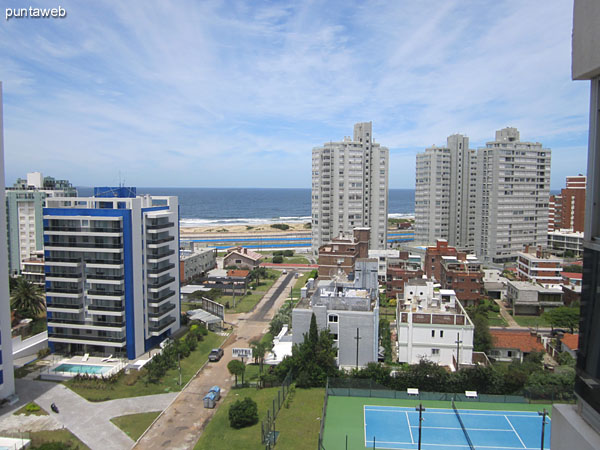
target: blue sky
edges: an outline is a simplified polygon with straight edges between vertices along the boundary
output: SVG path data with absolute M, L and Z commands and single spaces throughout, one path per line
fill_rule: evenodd
M 125 184 L 143 186 L 256 187 L 311 187 L 311 148 L 351 135 L 354 122 L 372 121 L 375 140 L 390 148 L 390 188 L 414 188 L 415 154 L 433 144 L 444 145 L 447 136 L 457 132 L 469 135 L 473 149 L 493 139 L 495 130 L 508 126 L 518 127 L 522 140 L 541 142 L 552 150 L 552 188 L 563 188 L 565 176 L 586 172 L 589 82 L 571 81 L 572 1 L 559 0 L 330 1 L 66 1 L 60 1 L 68 16 L 63 19 L 13 19 L 0 23 L 0 78 L 4 85 L 5 165 L 7 184 L 33 170 L 81 185 Z M 27 6 L 58 7 L 53 1 L 2 0 L 2 8 Z

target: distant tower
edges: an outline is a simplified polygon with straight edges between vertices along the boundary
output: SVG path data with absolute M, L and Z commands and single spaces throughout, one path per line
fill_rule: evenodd
M 8 262 L 7 241 L 3 237 L 0 241 L 0 400 L 12 395 L 16 392 L 15 391 L 12 350 L 11 323 L 10 298 L 9 294 L 8 271 Z M 4 156 L 2 92 L 2 83 L 0 83 L 0 186 L 5 187 L 4 166 Z M 7 228 L 5 207 L 0 208 L 0 236 L 6 236 Z M 0 189 L 0 205 L 5 205 L 5 194 L 4 189 Z
M 516 128 L 505 128 L 496 132 L 496 140 L 487 143 L 485 148 L 478 148 L 477 159 L 475 234 L 475 250 L 478 256 L 486 262 L 499 264 L 516 260 L 516 253 L 526 245 L 547 247 L 547 243 L 551 150 L 543 147 L 541 143 L 521 142 L 519 132 Z
M 372 122 L 355 124 L 353 140 L 347 137 L 341 142 L 330 142 L 321 147 L 314 148 L 312 154 L 312 251 L 317 254 L 319 246 L 332 240 L 343 232 L 349 232 L 358 227 L 369 227 L 371 231 L 369 249 L 385 249 L 387 245 L 388 183 L 389 161 L 389 150 L 372 141 Z

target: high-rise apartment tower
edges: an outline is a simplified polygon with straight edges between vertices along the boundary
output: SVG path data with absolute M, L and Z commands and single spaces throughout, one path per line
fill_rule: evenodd
M 312 154 L 312 250 L 316 254 L 320 246 L 330 241 L 342 233 L 350 233 L 356 227 L 370 227 L 369 249 L 385 249 L 387 244 L 388 183 L 389 161 L 389 150 L 372 141 L 372 122 L 355 124 L 353 140 L 347 137 L 341 142 L 330 142 L 321 147 L 314 148 Z
M 499 264 L 516 259 L 517 252 L 522 250 L 525 245 L 538 246 L 547 246 L 551 151 L 538 143 L 520 141 L 519 131 L 515 128 L 505 128 L 496 132 L 496 139 L 477 151 L 475 230 L 475 251 L 478 257 L 486 262 Z
M 469 137 L 457 134 L 447 137 L 447 147 L 429 147 L 422 153 L 417 154 L 416 167 L 415 214 L 415 242 L 422 245 L 433 245 L 437 239 L 445 239 L 452 246 L 464 249 L 473 250 L 474 236 L 475 178 L 476 152 L 469 148 Z

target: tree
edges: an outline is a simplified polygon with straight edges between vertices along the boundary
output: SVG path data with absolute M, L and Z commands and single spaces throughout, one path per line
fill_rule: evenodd
M 582 273 L 583 271 L 583 267 L 580 265 L 575 264 L 571 265 L 568 265 L 563 267 L 563 271 L 565 272 L 572 273 Z
M 258 287 L 260 283 L 260 278 L 266 278 L 268 275 L 267 269 L 264 267 L 260 267 L 260 266 L 251 270 L 249 276 L 250 280 L 254 280 L 255 282 L 255 287 Z
M 278 264 L 283 263 L 283 256 L 277 255 L 279 256 L 274 256 L 272 260 L 274 264 Z
M 258 423 L 258 411 L 256 402 L 247 396 L 244 400 L 239 400 L 232 404 L 229 410 L 229 420 L 231 427 L 238 429 Z
M 579 323 L 580 313 L 579 308 L 562 306 L 551 310 L 544 313 L 543 316 L 550 324 L 552 328 L 562 328 L 569 329 L 570 333 L 573 333 L 575 328 L 577 328 Z
M 487 353 L 492 348 L 493 344 L 493 340 L 489 330 L 489 326 L 487 317 L 481 314 L 477 314 L 473 317 L 474 331 L 474 335 L 473 340 L 474 350 Z
M 19 277 L 16 281 L 12 292 L 11 293 L 11 307 L 16 311 L 19 316 L 34 319 L 38 317 L 46 308 L 44 294 L 40 287 L 27 281 L 24 277 Z
M 310 345 L 312 350 L 315 350 L 318 342 L 319 337 L 317 324 L 316 321 L 316 317 L 314 313 L 312 313 L 308 336 L 308 341 Z
M 259 363 L 259 371 L 262 376 L 263 363 L 265 354 L 267 350 L 267 346 L 266 343 L 256 340 L 258 341 L 250 341 L 250 347 L 252 348 L 254 360 Z
M 245 372 L 245 365 L 239 360 L 232 360 L 228 363 L 227 367 L 230 373 L 231 374 L 235 376 L 235 383 L 237 387 L 238 375 L 242 375 L 242 385 L 244 381 L 243 376 Z

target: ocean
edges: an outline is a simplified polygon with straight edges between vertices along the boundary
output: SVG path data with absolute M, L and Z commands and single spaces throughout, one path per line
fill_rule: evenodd
M 154 195 L 175 196 L 179 198 L 181 222 L 181 226 L 250 225 L 255 225 L 282 222 L 292 223 L 297 222 L 309 222 L 311 218 L 311 189 L 247 188 L 161 188 L 139 187 L 136 193 Z M 389 217 L 394 218 L 409 216 L 414 214 L 414 189 L 389 189 Z M 93 195 L 93 188 L 87 187 L 77 187 L 79 195 L 84 197 Z

